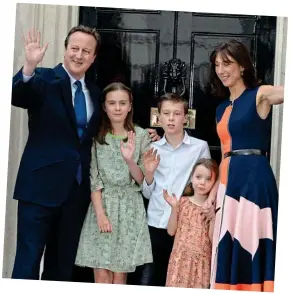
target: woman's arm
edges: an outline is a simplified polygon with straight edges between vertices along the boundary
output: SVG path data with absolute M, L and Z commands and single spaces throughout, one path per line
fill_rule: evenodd
M 284 102 L 284 86 L 279 86 L 263 85 L 262 87 L 261 85 L 257 93 L 256 102 L 257 111 L 259 115 L 262 119 L 266 119 L 271 109 L 271 106 L 280 104 Z
M 209 225 L 209 238 L 212 244 L 213 239 L 213 236 L 215 221 L 215 217 L 211 219 Z
M 269 105 L 275 105 L 280 104 L 284 102 L 284 86 L 278 86 L 264 85 L 260 87 L 257 94 L 258 102 L 257 100 L 258 104 L 259 104 L 266 101 Z
M 220 181 L 220 178 L 218 177 L 213 187 L 210 192 L 208 197 L 207 202 L 212 204 L 215 203 L 218 189 Z
M 206 219 L 210 220 L 214 215 L 215 204 L 218 190 L 220 182 L 220 172 L 214 185 L 209 194 L 208 198 L 205 202 L 202 207 L 203 211 L 203 213 Z M 224 151 L 221 145 L 221 163 L 219 167 L 219 171 L 221 169 L 221 165 L 224 158 Z

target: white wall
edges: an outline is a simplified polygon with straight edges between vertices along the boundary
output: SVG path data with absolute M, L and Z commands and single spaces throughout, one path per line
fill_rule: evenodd
M 39 29 L 42 34 L 42 38 L 43 42 L 51 42 L 48 48 L 45 56 L 40 66 L 49 67 L 54 66 L 63 60 L 64 46 L 64 40 L 70 28 L 78 24 L 78 7 L 68 6 L 29 4 L 17 4 L 17 9 L 15 29 L 15 45 L 13 70 L 14 74 L 20 69 L 24 61 L 24 53 L 22 35 L 26 33 L 31 28 Z M 3 270 L 2 274 L 4 278 L 11 277 L 13 266 L 16 247 L 17 211 L 17 201 L 12 199 L 16 177 L 20 160 L 27 138 L 28 131 L 27 128 L 27 116 L 26 111 L 12 106 L 11 113 L 11 120 L 8 177 L 7 186 L 6 217 L 4 247 Z

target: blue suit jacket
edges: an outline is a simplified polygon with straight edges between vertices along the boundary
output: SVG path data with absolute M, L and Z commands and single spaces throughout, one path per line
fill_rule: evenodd
M 72 97 L 71 86 L 69 77 L 60 63 L 59 65 L 52 69 L 46 68 L 37 68 L 34 77 L 27 83 L 23 83 L 22 68 L 13 78 L 12 101 L 12 105 L 27 109 L 29 120 L 28 124 L 29 130 L 28 138 L 20 164 L 14 192 L 14 199 L 26 201 L 46 206 L 58 206 L 64 202 L 70 193 L 77 174 L 77 169 L 81 160 L 83 173 L 83 180 L 86 188 L 84 197 L 90 197 L 90 189 L 89 172 L 91 153 L 92 138 L 97 132 L 99 121 L 100 99 L 100 90 L 95 84 L 87 80 L 86 81 L 94 107 L 94 111 L 81 141 L 77 133 L 75 114 L 72 102 Z

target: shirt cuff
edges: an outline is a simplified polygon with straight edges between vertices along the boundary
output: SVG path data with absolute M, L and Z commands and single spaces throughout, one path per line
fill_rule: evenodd
M 36 74 L 34 73 L 30 76 L 29 76 L 22 74 L 23 76 L 23 82 L 26 83 Z
M 149 199 L 152 193 L 155 186 L 155 182 L 154 178 L 153 181 L 149 186 L 147 183 L 145 177 L 144 178 L 142 185 L 142 192 L 145 198 Z

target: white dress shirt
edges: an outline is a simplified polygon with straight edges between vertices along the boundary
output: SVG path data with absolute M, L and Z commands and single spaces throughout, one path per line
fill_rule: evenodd
M 87 119 L 87 121 L 89 121 L 91 117 L 94 110 L 93 104 L 92 102 L 88 88 L 86 87 L 85 80 L 85 76 L 84 76 L 78 81 L 80 81 L 82 85 L 82 89 L 84 93 L 86 101 Z M 64 69 L 67 73 L 70 79 L 72 96 L 72 103 L 74 107 L 74 96 L 77 88 L 75 84 L 73 83 L 77 80 L 75 78 L 71 76 L 71 75 L 67 70 L 64 65 L 62 65 Z M 27 76 L 23 74 L 23 82 L 25 83 L 29 81 L 34 75 L 34 72 L 31 76 Z
M 149 186 L 144 178 L 142 189 L 143 194 L 149 201 L 147 213 L 148 213 L 148 225 L 153 227 L 166 229 L 168 224 L 169 219 L 171 212 L 171 207 L 165 200 L 163 196 L 163 189 L 166 189 L 171 196 L 173 192 L 179 200 L 185 187 L 189 182 L 193 167 L 199 158 L 211 158 L 209 148 L 207 142 L 190 136 L 185 132 L 184 138 L 180 145 L 174 148 L 166 140 L 165 135 L 160 141 L 150 143 L 160 156 L 160 161 L 154 175 L 154 179 L 152 184 Z

